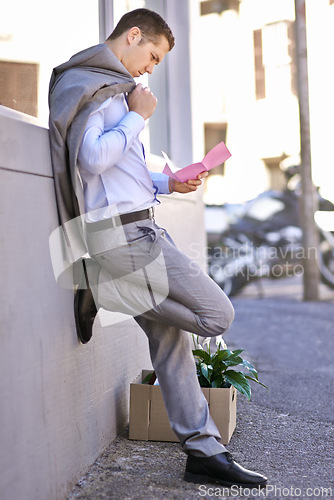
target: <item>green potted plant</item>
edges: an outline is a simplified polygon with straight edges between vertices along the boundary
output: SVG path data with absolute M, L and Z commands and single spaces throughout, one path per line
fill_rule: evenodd
M 205 338 L 201 345 L 198 336 L 193 335 L 194 348 L 193 353 L 200 385 L 209 405 L 211 415 L 218 428 L 224 444 L 228 444 L 236 426 L 236 413 L 237 391 L 244 395 L 250 400 L 251 394 L 250 380 L 265 387 L 267 387 L 258 380 L 258 375 L 257 371 L 251 363 L 240 356 L 244 349 L 230 350 L 228 349 L 221 336 L 215 338 L 215 346 L 212 338 Z M 242 370 L 236 370 L 235 367 L 240 367 Z
M 216 348 L 212 350 L 211 345 L 212 339 L 209 337 L 205 339 L 202 344 L 199 341 L 199 336 L 192 335 L 194 344 L 193 354 L 195 358 L 198 379 L 202 388 L 228 388 L 233 385 L 240 393 L 246 395 L 249 401 L 251 397 L 251 387 L 249 381 L 252 381 L 266 388 L 268 388 L 258 380 L 258 372 L 250 362 L 242 358 L 240 355 L 244 350 L 243 349 L 231 350 L 228 349 L 221 336 L 216 337 Z M 244 370 L 240 371 L 230 367 L 240 366 Z

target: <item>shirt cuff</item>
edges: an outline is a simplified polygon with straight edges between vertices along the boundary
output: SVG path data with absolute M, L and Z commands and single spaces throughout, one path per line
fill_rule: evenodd
M 169 178 L 166 174 L 160 173 L 150 172 L 151 177 L 153 184 L 157 189 L 157 194 L 170 194 L 169 185 Z
M 133 111 L 129 111 L 122 119 L 118 126 L 123 126 L 130 130 L 131 130 L 134 136 L 140 135 L 138 134 L 144 129 L 145 125 L 145 121 L 143 117 L 137 113 Z

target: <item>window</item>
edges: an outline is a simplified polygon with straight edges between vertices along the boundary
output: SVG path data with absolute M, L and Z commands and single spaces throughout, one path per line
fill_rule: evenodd
M 297 94 L 295 51 L 294 23 L 290 21 L 279 21 L 265 26 L 253 32 L 254 56 L 255 80 L 255 85 L 256 99 L 262 99 L 266 97 L 274 97 L 280 94 L 290 92 Z
M 258 29 L 253 32 L 254 54 L 255 76 L 255 85 L 256 99 L 261 99 L 265 98 L 265 71 L 263 63 L 263 58 L 262 53 L 263 55 L 262 42 L 262 30 Z
M 267 172 L 269 179 L 269 189 L 278 190 L 282 190 L 286 188 L 286 181 L 285 176 L 283 172 L 280 167 L 281 162 L 287 157 L 284 155 L 280 157 L 264 158 L 263 160 L 265 164 Z
M 208 0 L 200 2 L 201 14 L 202 15 L 207 15 L 213 13 L 217 13 L 219 14 L 225 11 L 230 9 L 238 11 L 239 9 L 239 4 L 240 0 Z
M 38 64 L 23 63 L 4 61 L 0 61 L 0 104 L 10 108 L 36 117 L 38 113 L 37 104 Z
M 204 123 L 205 141 L 205 155 L 216 145 L 221 141 L 226 142 L 226 135 L 227 123 Z M 224 164 L 222 164 L 210 170 L 209 174 L 216 175 L 224 175 Z

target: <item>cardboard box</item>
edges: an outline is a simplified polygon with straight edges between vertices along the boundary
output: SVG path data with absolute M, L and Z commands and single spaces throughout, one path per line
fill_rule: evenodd
M 159 441 L 170 441 L 174 442 L 179 441 L 170 426 L 159 385 L 152 385 L 142 384 L 142 381 L 148 373 L 152 372 L 144 369 L 142 373 L 136 380 L 130 384 L 130 411 L 129 438 L 134 440 Z M 222 438 L 221 442 L 226 445 L 230 440 L 236 425 L 236 413 L 237 391 L 232 385 L 229 389 L 204 388 L 202 389 L 209 405 L 211 415 L 220 432 Z

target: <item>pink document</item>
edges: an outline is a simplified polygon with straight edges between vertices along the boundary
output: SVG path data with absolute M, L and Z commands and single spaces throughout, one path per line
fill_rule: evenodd
M 163 170 L 163 173 L 176 180 L 183 183 L 190 179 L 195 179 L 199 173 L 209 170 L 221 164 L 227 160 L 231 155 L 224 142 L 221 142 L 208 152 L 201 162 L 192 164 L 182 168 L 175 167 L 171 161 L 166 154 L 162 150 L 162 153 L 166 161 L 166 164 Z

